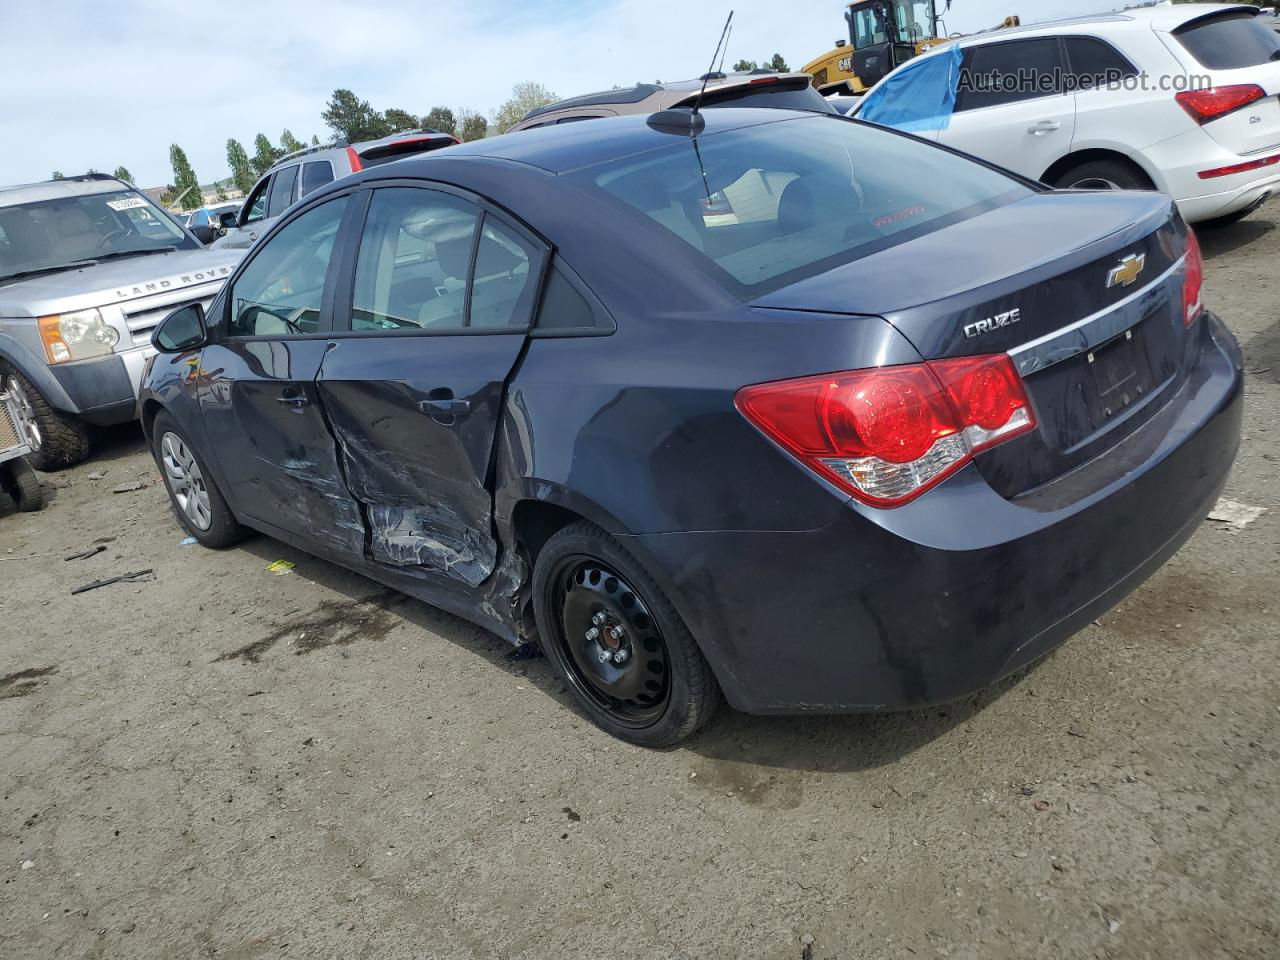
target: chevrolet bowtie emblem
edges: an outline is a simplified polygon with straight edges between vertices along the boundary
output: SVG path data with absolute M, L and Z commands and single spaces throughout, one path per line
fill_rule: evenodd
M 1133 284 L 1145 269 L 1145 254 L 1131 254 L 1121 260 L 1119 264 L 1109 272 L 1107 279 L 1107 288 L 1122 286 L 1126 287 Z

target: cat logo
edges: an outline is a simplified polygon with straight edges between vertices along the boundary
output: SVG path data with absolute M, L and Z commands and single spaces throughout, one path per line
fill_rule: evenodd
M 1108 274 L 1106 287 L 1110 288 L 1118 286 L 1126 287 L 1131 285 L 1136 281 L 1145 268 L 1145 254 L 1131 254 L 1120 261 L 1119 265 L 1111 270 Z

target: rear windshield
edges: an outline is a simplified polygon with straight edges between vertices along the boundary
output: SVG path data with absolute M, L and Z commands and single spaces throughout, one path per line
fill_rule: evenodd
M 588 189 L 595 189 L 663 228 L 724 286 L 746 300 L 886 248 L 935 231 L 1031 194 L 1032 187 L 976 162 L 906 136 L 836 116 L 814 117 L 761 124 L 692 140 L 673 138 L 671 144 L 647 153 L 595 166 L 574 175 Z
M 767 108 L 801 110 L 824 113 L 835 113 L 834 107 L 810 84 L 761 83 L 757 85 L 738 86 L 724 91 L 710 90 L 704 95 L 702 103 L 705 107 Z M 691 105 L 697 96 L 682 101 L 686 105 Z
M 1233 69 L 1257 66 L 1280 58 L 1280 34 L 1268 26 L 1262 17 L 1247 11 L 1239 11 L 1197 20 L 1177 29 L 1174 33 L 1183 46 L 1200 64 L 1209 69 Z

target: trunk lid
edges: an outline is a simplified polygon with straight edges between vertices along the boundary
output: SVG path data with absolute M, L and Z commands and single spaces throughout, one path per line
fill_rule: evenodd
M 1172 393 L 1187 362 L 1182 290 L 1187 231 L 1168 196 L 1141 192 L 1045 192 L 799 282 L 760 298 L 754 305 L 779 309 L 881 315 L 903 334 L 927 360 L 1008 352 L 1021 373 L 1039 425 L 1036 430 L 977 456 L 976 462 L 986 478 L 1001 494 L 1011 498 L 1053 480 L 1113 446 L 1152 417 Z

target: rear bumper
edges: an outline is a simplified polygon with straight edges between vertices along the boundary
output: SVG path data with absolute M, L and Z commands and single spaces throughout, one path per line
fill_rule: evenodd
M 1227 167 L 1280 153 L 1280 147 L 1251 155 L 1235 155 L 1219 145 L 1202 130 L 1197 129 L 1146 149 L 1147 160 L 1158 169 L 1165 182 L 1161 187 L 1174 197 L 1183 216 L 1190 223 L 1221 217 L 1263 202 L 1271 195 L 1280 192 L 1280 164 L 1207 180 L 1198 177 L 1201 171 Z
M 1205 315 L 1201 359 L 1161 419 L 1159 437 L 1122 442 L 1108 457 L 1142 458 L 1122 465 L 1115 481 L 1059 509 L 1052 495 L 1007 501 L 994 493 L 972 464 L 931 493 L 896 511 L 878 511 L 852 503 L 832 526 L 802 533 L 698 532 L 632 537 L 636 551 L 652 565 L 711 662 L 731 704 L 755 713 L 839 712 L 906 708 L 944 702 L 970 694 L 1042 656 L 1135 589 L 1190 537 L 1216 500 L 1226 480 L 1239 443 L 1243 383 L 1238 346 L 1218 319 Z

